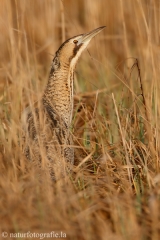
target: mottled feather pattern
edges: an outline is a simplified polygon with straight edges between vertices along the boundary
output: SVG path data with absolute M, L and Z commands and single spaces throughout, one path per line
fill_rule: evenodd
M 27 133 L 25 142 L 24 153 L 28 159 L 38 163 L 41 168 L 42 158 L 46 162 L 50 169 L 51 174 L 53 179 L 55 179 L 55 175 L 54 173 L 57 168 L 61 169 L 61 175 L 65 175 L 65 169 L 69 169 L 71 164 L 73 164 L 74 158 L 74 153 L 73 148 L 69 147 L 72 143 L 72 141 L 69 130 L 67 126 L 52 109 L 53 108 L 45 106 L 44 110 L 42 105 L 40 109 L 36 108 L 34 112 L 30 112 L 27 117 Z
M 28 107 L 24 112 L 22 119 L 24 130 L 24 137 L 25 141 L 24 146 L 24 152 L 27 158 L 37 163 L 41 166 L 47 163 L 52 178 L 55 180 L 60 173 L 60 176 L 65 175 L 66 170 L 68 171 L 74 162 L 74 153 L 72 140 L 72 136 L 69 129 L 71 124 L 73 108 L 73 89 L 74 73 L 75 67 L 80 56 L 92 38 L 105 27 L 100 27 L 86 34 L 82 34 L 71 38 L 65 41 L 60 47 L 56 53 L 51 65 L 51 68 L 48 82 L 42 98 L 38 103 L 36 107 Z

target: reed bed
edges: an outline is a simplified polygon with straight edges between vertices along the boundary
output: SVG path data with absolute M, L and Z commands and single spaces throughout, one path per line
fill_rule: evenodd
M 0 0 L 0 45 L 1 49 L 0 60 L 0 219 L 0 239 L 51 239 L 56 238 L 55 234 L 58 233 L 59 239 L 92 239 L 114 240 L 129 239 L 156 240 L 160 239 L 160 141 L 159 137 L 160 131 L 160 86 L 159 82 L 160 70 L 159 64 L 160 24 L 160 5 L 158 0 L 116 0 L 99 1 L 71 0 L 58 1 L 54 0 Z M 56 50 L 65 39 L 106 24 L 106 29 L 94 39 L 81 58 L 77 66 L 75 80 L 74 113 L 71 130 L 74 138 L 75 162 L 72 173 L 57 182 L 52 182 L 45 170 L 41 170 L 33 163 L 25 159 L 22 150 L 22 131 L 20 121 L 22 109 L 41 98 L 49 74 L 50 64 Z

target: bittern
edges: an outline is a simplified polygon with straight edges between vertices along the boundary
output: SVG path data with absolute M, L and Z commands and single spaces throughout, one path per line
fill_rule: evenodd
M 48 82 L 41 100 L 36 106 L 26 108 L 22 116 L 25 136 L 25 143 L 24 152 L 27 158 L 38 162 L 42 162 L 46 158 L 53 177 L 56 178 L 56 172 L 64 173 L 74 162 L 74 152 L 70 130 L 73 108 L 73 91 L 74 73 L 77 62 L 80 56 L 87 46 L 92 38 L 104 29 L 104 25 L 88 33 L 75 36 L 65 41 L 60 47 L 56 53 L 51 65 L 51 68 Z

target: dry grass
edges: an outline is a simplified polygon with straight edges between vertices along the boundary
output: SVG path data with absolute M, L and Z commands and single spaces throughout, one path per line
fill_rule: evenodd
M 66 0 L 62 1 L 50 0 L 0 0 L 0 44 L 1 48 L 0 61 L 0 207 L 0 229 L 9 233 L 28 232 L 45 233 L 53 231 L 66 233 L 68 239 L 105 239 L 110 240 L 131 239 L 160 239 L 160 164 L 159 160 L 160 150 L 160 111 L 159 78 L 160 74 L 159 59 L 159 40 L 160 5 L 158 0 L 134 0 L 80 1 Z M 77 72 L 75 82 L 75 108 L 73 122 L 73 132 L 76 150 L 76 161 L 72 175 L 53 184 L 45 173 L 37 169 L 32 162 L 27 162 L 22 153 L 20 118 L 21 112 L 24 107 L 40 98 L 47 80 L 50 63 L 52 56 L 64 39 L 85 32 L 106 24 L 106 29 L 93 40 L 88 49 L 83 55 L 77 67 Z

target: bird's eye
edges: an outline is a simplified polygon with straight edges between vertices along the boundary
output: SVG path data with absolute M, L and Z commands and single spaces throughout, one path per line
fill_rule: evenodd
M 78 42 L 78 40 L 74 40 L 73 43 L 77 44 Z

